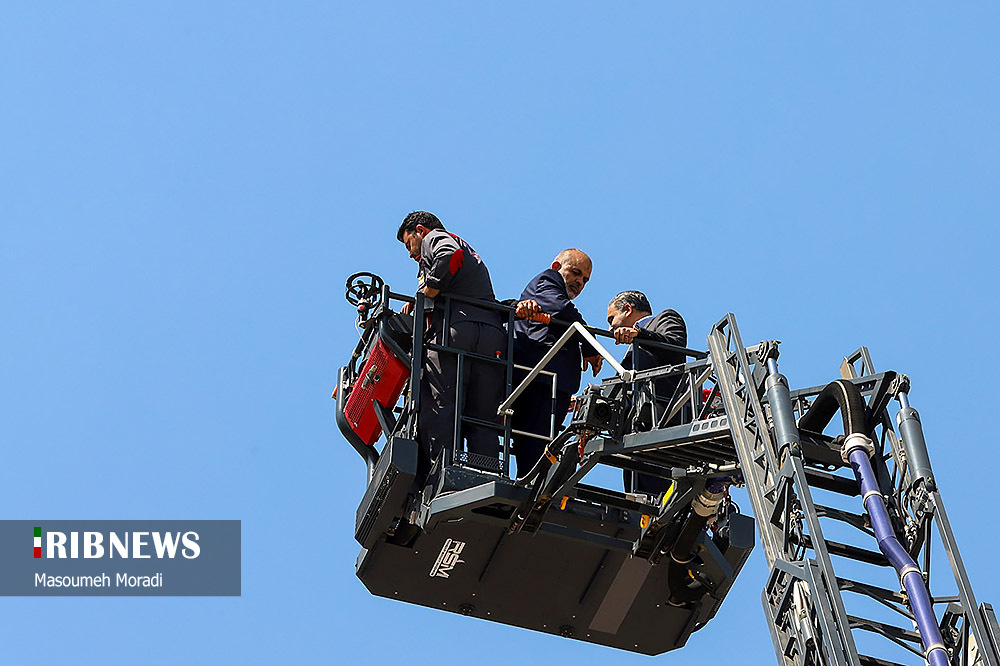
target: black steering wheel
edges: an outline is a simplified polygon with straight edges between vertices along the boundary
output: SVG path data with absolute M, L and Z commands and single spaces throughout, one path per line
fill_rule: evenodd
M 346 298 L 349 303 L 357 307 L 359 312 L 372 309 L 380 303 L 384 281 L 379 276 L 369 272 L 358 272 L 348 278 L 346 284 Z

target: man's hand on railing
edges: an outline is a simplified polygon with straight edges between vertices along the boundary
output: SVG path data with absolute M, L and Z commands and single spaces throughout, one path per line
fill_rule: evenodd
M 401 314 L 405 315 L 409 315 L 413 312 L 414 308 L 414 303 L 407 302 L 402 305 L 400 309 Z
M 515 317 L 547 324 L 551 321 L 551 316 L 543 312 L 540 305 L 534 300 L 524 300 L 517 303 L 515 310 Z
M 517 302 L 516 306 L 515 317 L 523 319 L 527 319 L 542 312 L 541 307 L 535 300 L 525 300 Z
M 589 364 L 592 368 L 593 376 L 596 377 L 600 371 L 604 360 L 601 355 L 598 354 L 593 356 L 584 357 L 583 362 L 583 370 L 586 371 Z
M 631 344 L 638 335 L 639 331 L 637 327 L 627 327 L 623 326 L 616 329 L 613 332 L 616 344 Z

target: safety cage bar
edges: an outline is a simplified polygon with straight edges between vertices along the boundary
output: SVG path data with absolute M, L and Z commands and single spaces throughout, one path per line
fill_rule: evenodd
M 556 375 L 544 369 L 553 356 L 576 335 L 583 337 L 615 370 L 616 376 L 603 382 L 635 382 L 652 396 L 655 423 L 669 421 L 688 400 L 699 403 L 692 390 L 678 396 L 692 382 L 682 381 L 665 412 L 653 380 L 682 373 L 687 377 L 692 365 L 668 366 L 638 372 L 624 369 L 596 337 L 613 338 L 612 332 L 580 324 L 552 319 L 553 323 L 566 326 L 566 330 L 544 357 L 532 368 L 513 363 L 513 325 L 516 308 L 508 302 L 487 301 L 444 293 L 431 300 L 419 292 L 414 296 L 393 292 L 387 284 L 378 284 L 378 296 L 359 304 L 359 327 L 364 330 L 348 365 L 341 369 L 335 396 L 338 400 L 338 412 L 343 413 L 342 399 L 359 378 L 357 363 L 366 357 L 377 340 L 381 340 L 401 362 L 409 366 L 410 375 L 400 400 L 390 410 L 375 402 L 374 409 L 386 441 L 396 436 L 417 439 L 425 352 L 429 350 L 456 355 L 456 372 L 455 421 L 450 442 L 441 452 L 443 466 L 469 467 L 479 472 L 495 473 L 510 478 L 510 457 L 513 434 L 553 441 L 566 415 L 555 415 Z M 505 321 L 506 351 L 502 358 L 493 358 L 450 346 L 451 300 L 467 303 L 483 309 L 499 312 Z M 497 409 L 498 421 L 492 422 L 473 418 L 462 413 L 461 406 L 465 388 L 460 380 L 466 363 L 474 361 L 504 366 L 504 399 Z M 551 385 L 550 426 L 548 435 L 513 430 L 511 426 L 512 406 L 527 386 L 540 376 L 545 377 Z M 498 432 L 498 458 L 486 460 L 481 456 L 462 450 L 462 425 L 470 423 Z M 385 334 L 386 318 L 392 302 L 412 304 L 413 323 L 409 354 L 391 336 Z M 649 340 L 636 339 L 634 345 L 678 352 L 695 359 L 694 368 L 710 367 L 706 352 Z M 425 321 L 432 308 L 443 308 L 442 339 L 440 344 L 428 341 L 425 328 L 415 323 Z M 344 432 L 350 442 L 367 463 L 370 480 L 380 454 L 374 445 L 366 445 L 350 432 Z M 513 386 L 515 369 L 528 374 L 517 387 Z

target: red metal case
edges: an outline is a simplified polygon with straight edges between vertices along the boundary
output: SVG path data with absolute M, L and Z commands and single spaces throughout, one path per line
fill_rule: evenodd
M 410 368 L 393 354 L 380 337 L 374 345 L 351 392 L 344 405 L 344 414 L 350 427 L 365 444 L 372 445 L 377 441 L 382 431 L 373 406 L 373 400 L 390 409 L 394 407 L 401 394 L 410 373 Z

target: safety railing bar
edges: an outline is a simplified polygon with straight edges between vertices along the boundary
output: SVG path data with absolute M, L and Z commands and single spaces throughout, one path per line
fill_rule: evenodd
M 884 372 L 846 380 L 856 385 L 864 396 L 869 395 L 876 387 L 865 388 L 864 385 L 877 383 L 878 380 L 883 378 L 887 374 Z M 790 396 L 792 400 L 816 396 L 825 388 L 825 384 L 821 386 L 814 386 L 790 391 Z
M 690 400 L 694 398 L 696 389 L 706 381 L 711 374 L 711 369 L 707 369 L 699 376 L 695 378 L 690 375 L 685 375 L 688 381 L 679 383 L 664 413 L 656 423 L 657 427 L 662 427 L 677 415 Z M 678 389 L 685 385 L 687 382 L 687 386 L 682 391 L 678 393 Z
M 498 301 L 490 301 L 479 299 L 457 294 L 442 294 L 450 299 L 478 306 L 486 309 L 490 309 L 499 312 L 507 312 L 516 311 L 516 306 L 508 305 Z
M 388 293 L 388 300 L 395 300 L 410 303 L 415 303 L 415 297 L 413 296 L 398 293 L 390 291 Z
M 647 349 L 657 349 L 667 351 L 675 351 L 699 360 L 708 358 L 708 353 L 684 347 L 661 342 L 653 340 L 644 340 L 638 337 L 633 340 L 632 344 Z M 609 337 L 613 337 L 613 334 L 609 334 Z
M 530 366 L 526 366 L 519 364 L 514 363 L 514 368 L 527 371 L 531 370 L 533 368 Z M 538 374 L 540 375 L 544 375 L 552 377 L 556 377 L 556 373 L 549 371 L 545 370 L 541 370 Z
M 683 364 L 665 365 L 640 371 L 634 371 L 632 378 L 633 381 L 637 381 L 654 379 L 658 379 L 680 375 L 686 371 L 686 366 Z
M 461 407 L 463 405 L 464 391 L 464 383 L 462 379 L 465 360 L 465 355 L 461 353 L 457 354 L 455 392 L 454 415 L 453 434 L 451 443 L 452 451 L 450 460 L 444 461 L 450 463 L 455 461 L 458 452 L 462 447 L 463 438 L 462 423 L 464 419 Z
M 502 431 L 505 429 L 505 425 L 498 423 L 486 421 L 473 417 L 462 415 L 461 420 L 462 423 L 469 423 L 493 430 Z
M 553 439 L 547 435 L 543 435 L 526 431 L 512 429 L 512 433 L 522 436 L 526 436 L 532 438 L 539 439 L 547 441 Z
M 588 328 L 578 322 L 574 322 L 568 330 L 576 330 L 590 344 L 608 362 L 619 376 L 627 381 L 631 381 L 634 373 L 630 370 L 626 370 L 604 346 L 600 344 Z
M 514 346 L 513 334 L 515 317 L 515 312 L 507 312 L 506 333 L 506 352 L 505 357 L 507 361 L 504 374 L 504 391 L 508 392 L 513 388 L 514 374 L 514 364 L 513 360 Z M 510 471 L 510 459 L 513 436 L 511 432 L 512 424 L 510 419 L 502 419 L 503 429 L 501 435 L 502 441 L 501 450 L 502 470 L 504 477 L 509 477 Z
M 677 376 L 683 372 L 691 372 L 707 369 L 710 374 L 715 370 L 710 360 L 701 360 L 699 361 L 690 361 L 684 364 L 658 366 L 653 368 L 639 371 L 633 371 L 632 381 L 655 379 Z M 603 379 L 603 383 L 612 383 L 620 381 L 617 377 Z
M 507 359 L 500 359 L 479 354 L 472 352 L 433 343 L 425 343 L 424 347 L 427 349 L 454 354 L 457 356 L 462 356 L 482 362 L 495 363 L 506 365 Z
M 644 340 L 638 339 L 632 343 L 638 342 L 641 347 L 682 353 L 686 356 L 701 360 L 708 358 L 708 352 L 688 348 L 652 340 Z M 446 294 L 447 298 L 489 309 L 499 312 L 515 311 L 517 307 L 497 301 L 487 301 L 455 294 Z M 608 330 L 593 327 L 577 322 L 571 322 L 553 318 L 550 323 L 569 328 L 576 324 L 592 335 L 610 338 L 614 338 L 614 333 Z
M 508 414 L 512 405 L 557 353 L 575 334 L 579 334 L 589 343 L 605 358 L 620 377 L 630 382 L 632 373 L 624 369 L 612 355 L 578 322 L 574 322 L 562 335 L 528 374 L 518 387 L 512 393 L 498 408 L 497 414 Z

